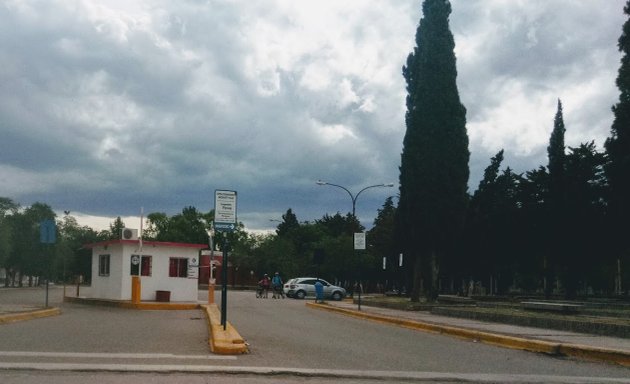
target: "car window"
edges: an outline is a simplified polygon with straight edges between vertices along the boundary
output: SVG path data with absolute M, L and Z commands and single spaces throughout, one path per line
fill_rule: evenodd
M 300 282 L 300 284 L 303 284 L 314 285 L 316 281 L 315 279 L 305 279 Z

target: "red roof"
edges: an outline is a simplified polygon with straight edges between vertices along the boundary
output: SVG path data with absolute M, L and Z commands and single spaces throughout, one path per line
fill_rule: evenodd
M 170 242 L 148 241 L 145 240 L 141 243 L 145 246 L 177 247 L 186 248 L 193 248 L 200 249 L 209 248 L 208 244 L 198 244 L 186 243 Z M 117 244 L 139 244 L 141 240 L 125 240 L 120 239 L 116 240 L 111 240 L 94 243 L 86 244 L 82 247 L 87 248 L 92 248 L 102 246 Z

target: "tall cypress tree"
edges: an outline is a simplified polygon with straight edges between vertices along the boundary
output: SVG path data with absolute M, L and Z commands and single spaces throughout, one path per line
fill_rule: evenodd
M 613 107 L 614 119 L 611 129 L 611 135 L 604 143 L 608 158 L 608 163 L 606 169 L 606 174 L 610 188 L 609 214 L 612 234 L 613 238 L 612 245 L 619 259 L 630 258 L 630 242 L 627 235 L 628 219 L 630 215 L 630 0 L 624 6 L 624 11 L 629 18 L 623 26 L 623 31 L 618 41 L 618 48 L 623 53 L 616 83 L 620 93 L 619 102 Z
M 564 136 L 566 131 L 563 119 L 563 114 L 562 103 L 558 99 L 557 110 L 554 120 L 554 127 L 550 137 L 549 144 L 547 148 L 548 158 L 548 166 L 550 177 L 550 191 L 552 200 L 559 206 L 564 199 L 564 184 L 565 162 L 566 157 Z
M 551 294 L 553 279 L 564 258 L 563 251 L 563 244 L 567 239 L 565 235 L 566 228 L 564 220 L 565 214 L 566 189 L 565 186 L 565 164 L 566 160 L 564 136 L 566 131 L 563 119 L 562 103 L 558 99 L 557 110 L 554 120 L 554 127 L 550 137 L 549 144 L 547 148 L 548 158 L 549 186 L 549 213 L 553 225 L 552 229 L 555 233 L 548 234 L 550 242 L 550 247 L 544 264 L 546 285 L 545 283 L 545 293 L 547 297 Z
M 455 239 L 462 224 L 466 209 L 469 153 L 466 126 L 466 109 L 460 102 L 456 81 L 457 75 L 453 36 L 449 28 L 450 2 L 446 0 L 424 0 L 423 5 L 423 15 L 416 32 L 416 46 L 408 58 L 402 72 L 407 84 L 406 113 L 405 117 L 406 127 L 400 169 L 400 197 L 397 224 L 406 260 L 414 260 L 412 300 L 419 300 L 421 290 L 430 300 L 436 296 L 440 261 L 449 256 Z

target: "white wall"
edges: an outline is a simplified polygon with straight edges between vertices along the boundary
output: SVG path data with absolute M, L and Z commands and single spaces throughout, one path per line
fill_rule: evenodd
M 107 249 L 102 246 L 93 247 L 92 258 L 92 297 L 117 300 L 131 300 L 131 255 L 135 254 L 147 256 L 152 256 L 152 267 L 151 276 L 141 276 L 141 301 L 155 301 L 157 290 L 171 291 L 170 301 L 179 301 L 194 302 L 198 301 L 198 278 L 187 278 L 169 277 L 169 261 L 170 257 L 185 258 L 199 260 L 199 250 L 195 248 L 181 247 L 169 245 L 145 245 L 142 250 L 138 250 L 138 244 L 122 243 L 124 244 L 108 244 Z M 110 276 L 99 276 L 99 255 L 110 254 Z
M 106 248 L 102 246 L 94 247 L 92 253 L 92 296 L 96 298 L 110 299 L 115 300 L 120 300 L 124 299 L 122 293 L 122 288 L 120 284 L 123 274 L 123 267 L 121 263 L 122 244 L 109 244 Z M 106 255 L 110 254 L 110 272 L 109 276 L 99 276 L 99 264 L 100 255 Z
M 141 300 L 146 301 L 154 301 L 156 297 L 156 291 L 161 290 L 170 291 L 170 301 L 189 301 L 196 302 L 198 299 L 198 278 L 187 278 L 169 277 L 169 260 L 171 257 L 188 258 L 190 264 L 190 259 L 194 258 L 198 260 L 199 250 L 194 248 L 149 246 L 143 248 L 142 252 L 138 252 L 138 254 L 152 256 L 152 271 L 151 276 L 141 276 Z M 130 260 L 131 254 L 135 253 L 135 249 L 131 249 L 125 256 L 125 275 L 129 277 L 127 282 L 123 282 L 125 291 L 131 299 L 131 289 Z

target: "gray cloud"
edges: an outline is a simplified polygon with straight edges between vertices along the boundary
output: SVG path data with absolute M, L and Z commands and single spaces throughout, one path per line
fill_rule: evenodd
M 0 194 L 26 205 L 38 200 L 48 203 L 55 209 L 108 217 L 136 215 L 142 205 L 145 212 L 162 211 L 172 215 L 190 204 L 204 211 L 212 208 L 214 189 L 236 189 L 239 193 L 239 217 L 250 230 L 274 227 L 271 221 L 292 207 L 300 220 L 318 219 L 325 213 L 350 212 L 351 202 L 344 190 L 314 185 L 321 178 L 356 191 L 367 185 L 397 181 L 404 132 L 405 92 L 401 69 L 412 46 L 421 11 L 420 1 L 177 1 L 58 1 L 50 2 L 6 2 L 0 6 Z M 615 46 L 623 23 L 623 0 L 563 0 L 523 2 L 452 0 L 451 28 L 456 39 L 460 95 L 466 108 L 471 146 L 471 191 L 475 189 L 490 157 L 505 147 L 506 163 L 520 173 L 546 163 L 545 152 L 558 96 L 564 101 L 568 145 L 594 140 L 600 145 L 608 134 L 612 117 L 610 107 L 619 96 L 614 84 L 620 56 Z M 397 188 L 367 190 L 358 201 L 357 213 L 368 228 L 385 197 L 397 194 Z

